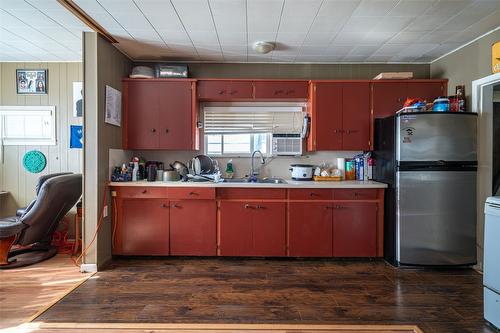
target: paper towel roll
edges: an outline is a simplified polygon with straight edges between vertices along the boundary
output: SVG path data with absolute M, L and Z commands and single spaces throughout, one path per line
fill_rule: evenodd
M 337 170 L 338 168 L 341 172 L 342 179 L 345 179 L 345 158 L 337 158 Z

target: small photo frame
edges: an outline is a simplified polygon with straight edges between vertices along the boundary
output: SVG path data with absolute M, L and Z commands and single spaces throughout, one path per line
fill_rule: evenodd
M 16 82 L 17 94 L 47 94 L 47 75 L 48 73 L 46 69 L 37 69 L 33 70 L 23 69 L 16 69 Z

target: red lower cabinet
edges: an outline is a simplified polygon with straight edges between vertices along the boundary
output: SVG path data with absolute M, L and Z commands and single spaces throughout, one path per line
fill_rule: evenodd
M 176 200 L 170 202 L 170 255 L 200 256 L 216 256 L 216 204 L 215 200 Z
M 282 202 L 265 202 L 261 203 L 258 203 L 253 215 L 253 248 L 252 255 L 259 256 L 286 256 L 286 250 L 285 232 L 286 222 L 286 203 Z
M 117 230 L 121 235 L 116 235 L 119 246 L 116 250 L 116 254 L 131 255 L 169 255 L 169 211 L 168 200 L 162 199 L 139 199 L 132 198 L 118 200 L 117 207 L 119 212 Z
M 328 257 L 332 256 L 332 236 L 333 204 L 323 202 L 319 203 L 315 202 L 293 202 L 289 204 L 289 222 L 288 226 L 289 246 L 289 255 L 301 257 Z
M 333 223 L 333 256 L 338 257 L 376 257 L 377 233 L 377 203 L 358 202 L 356 203 L 337 203 L 333 204 L 334 208 Z
M 285 247 L 285 229 L 286 203 L 282 202 L 266 202 L 256 201 L 240 202 L 226 201 L 222 200 L 220 203 L 219 255 L 224 256 L 283 256 L 286 254 Z

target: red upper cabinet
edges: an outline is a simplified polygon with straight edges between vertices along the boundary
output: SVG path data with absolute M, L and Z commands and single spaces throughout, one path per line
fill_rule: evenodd
M 248 100 L 253 99 L 253 85 L 252 81 L 242 81 L 220 80 L 199 80 L 197 84 L 197 95 L 199 100 L 218 101 L 243 100 Z
M 334 82 L 320 82 L 313 84 L 311 100 L 311 131 L 309 138 L 308 146 L 309 150 L 342 150 L 342 83 Z
M 192 96 L 194 82 L 189 80 L 139 80 L 125 79 L 123 83 L 124 89 L 123 99 L 124 103 L 124 124 L 123 145 L 125 149 L 155 149 L 188 150 L 195 149 L 197 145 L 196 141 L 196 107 Z
M 342 139 L 342 150 L 370 150 L 370 125 L 371 121 L 370 112 L 370 90 L 369 83 L 361 82 L 355 82 L 351 83 L 342 83 L 342 128 L 343 134 Z
M 374 82 L 373 85 L 373 105 L 372 105 L 375 118 L 382 118 L 393 115 L 397 110 L 401 109 L 405 101 L 407 93 L 407 86 L 406 82 Z
M 311 122 L 311 132 L 308 147 L 309 150 L 367 150 L 370 148 L 370 88 L 368 82 L 315 82 L 313 85 L 313 93 L 310 104 Z
M 170 249 L 171 255 L 204 256 L 216 256 L 216 204 L 215 200 L 170 200 Z
M 293 99 L 306 100 L 308 97 L 308 81 L 254 81 L 255 89 L 255 99 L 277 99 L 288 100 Z
M 447 80 L 407 80 L 405 81 L 396 81 L 392 82 L 382 81 L 373 82 L 372 99 L 372 105 L 374 118 L 384 118 L 395 114 L 395 112 L 402 108 L 407 97 L 414 98 L 421 98 L 431 102 L 438 96 L 447 95 Z
M 334 203 L 333 229 L 333 256 L 338 257 L 374 257 L 378 254 L 376 253 L 377 237 L 377 203 L 356 202 L 354 203 Z
M 448 96 L 447 90 L 447 86 L 446 82 L 408 82 L 407 87 L 408 91 L 407 92 L 408 97 L 412 97 L 421 98 L 425 99 L 428 103 L 432 102 L 435 99 L 440 96 Z

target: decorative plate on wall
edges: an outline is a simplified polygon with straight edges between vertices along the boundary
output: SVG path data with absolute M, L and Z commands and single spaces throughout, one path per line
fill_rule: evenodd
M 26 152 L 23 158 L 23 165 L 26 170 L 32 173 L 38 173 L 42 171 L 43 171 L 46 166 L 46 159 L 45 155 L 41 152 L 36 150 L 34 150 Z

